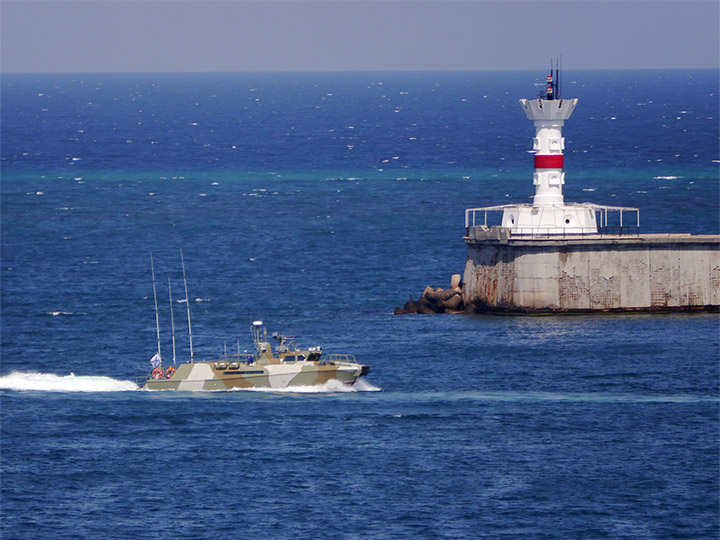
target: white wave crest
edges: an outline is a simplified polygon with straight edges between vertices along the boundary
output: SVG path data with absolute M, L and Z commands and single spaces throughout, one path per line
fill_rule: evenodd
M 283 388 L 252 388 L 234 389 L 234 391 L 248 391 L 261 392 L 284 393 L 313 394 L 343 393 L 370 392 L 381 391 L 381 388 L 375 386 L 360 377 L 353 385 L 348 385 L 336 380 L 330 380 L 321 385 L 294 386 Z
M 382 391 L 382 389 L 372 384 L 364 378 L 359 378 L 356 382 L 352 387 L 359 392 L 375 392 Z
M 134 382 L 118 380 L 102 376 L 77 376 L 72 374 L 64 376 L 48 373 L 29 373 L 13 372 L 0 378 L 0 389 L 19 391 L 73 392 L 108 392 L 131 391 L 137 390 L 137 386 Z

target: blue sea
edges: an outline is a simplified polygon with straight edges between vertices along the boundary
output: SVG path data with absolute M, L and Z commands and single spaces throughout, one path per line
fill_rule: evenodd
M 159 74 L 1 75 L 0 295 L 0 536 L 4 539 L 293 539 L 716 539 L 720 534 L 720 320 L 717 314 L 623 314 L 579 316 L 401 315 L 391 313 L 427 285 L 447 287 L 451 276 L 465 268 L 464 208 L 528 201 L 532 194 L 532 126 L 516 100 L 537 96 L 546 73 L 538 72 Z M 720 233 L 719 71 L 566 71 L 561 95 L 580 99 L 565 127 L 565 200 L 639 207 L 641 232 Z M 251 347 L 252 320 L 331 352 L 351 352 L 372 371 L 353 388 L 329 386 L 284 392 L 183 393 L 137 391 L 134 379 L 146 374 L 157 348 L 150 254 L 157 279 L 162 355 L 171 359 L 171 304 L 175 321 L 178 362 L 189 358 L 180 249 L 186 265 L 195 358 Z

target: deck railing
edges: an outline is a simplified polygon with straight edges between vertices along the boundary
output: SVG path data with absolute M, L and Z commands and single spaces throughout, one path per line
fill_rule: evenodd
M 505 235 L 515 237 L 559 237 L 595 235 L 638 235 L 640 231 L 639 209 L 631 207 L 617 207 L 584 203 L 576 206 L 595 211 L 597 231 L 586 232 L 569 229 L 557 233 L 557 228 L 543 227 L 520 228 L 514 227 L 507 229 Z M 501 226 L 502 212 L 507 209 L 516 208 L 523 205 L 503 205 L 465 209 L 465 224 L 466 230 L 469 235 L 470 228 L 480 226 L 484 229 Z M 630 221 L 625 217 L 628 212 L 635 212 L 635 219 Z M 488 213 L 492 214 L 488 222 Z

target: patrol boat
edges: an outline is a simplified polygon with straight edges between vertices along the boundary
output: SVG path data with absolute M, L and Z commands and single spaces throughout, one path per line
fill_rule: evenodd
M 369 373 L 369 366 L 358 363 L 352 354 L 333 354 L 323 355 L 322 347 L 317 346 L 306 349 L 297 349 L 294 337 L 281 335 L 275 332 L 271 337 L 277 342 L 274 350 L 261 320 L 252 323 L 252 335 L 257 353 L 224 354 L 215 360 L 192 361 L 163 368 L 160 356 L 156 354 L 151 361 L 154 368 L 147 376 L 137 381 L 140 388 L 152 390 L 207 391 L 224 391 L 249 388 L 275 390 L 291 387 L 321 385 L 333 380 L 349 385 L 354 384 L 358 378 Z

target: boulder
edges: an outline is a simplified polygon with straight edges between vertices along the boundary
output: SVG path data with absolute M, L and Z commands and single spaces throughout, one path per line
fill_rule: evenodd
M 442 291 L 440 288 L 434 289 L 430 287 L 426 287 L 423 293 L 422 298 L 433 302 L 437 302 L 439 300 L 439 296 Z
M 418 302 L 411 300 L 410 300 L 404 304 L 402 311 L 405 313 L 417 313 L 418 311 Z
M 443 307 L 447 310 L 457 311 L 457 310 L 461 309 L 462 301 L 462 297 L 460 294 L 456 294 L 449 299 L 442 302 Z
M 451 276 L 450 289 L 453 289 L 461 287 L 462 279 L 461 275 L 459 274 L 454 274 Z
M 424 290 L 419 301 L 414 301 L 412 294 L 402 308 L 396 308 L 394 314 L 403 314 L 412 313 L 427 314 L 448 312 L 457 313 L 470 309 L 470 306 L 465 306 L 462 294 L 462 278 L 460 274 L 453 274 L 451 278 L 451 285 L 450 289 L 435 288 L 427 286 Z
M 433 309 L 431 309 L 429 305 L 422 302 L 418 304 L 417 314 L 433 314 L 437 312 Z
M 418 313 L 428 313 L 428 309 L 433 313 L 441 313 L 444 311 L 444 307 L 443 307 L 437 303 L 426 298 L 422 298 L 418 304 Z
M 427 292 L 427 287 L 426 291 L 422 296 L 434 302 L 442 302 L 448 299 L 457 294 L 461 294 L 461 289 L 457 288 L 444 290 L 440 288 L 435 289 L 431 292 Z

